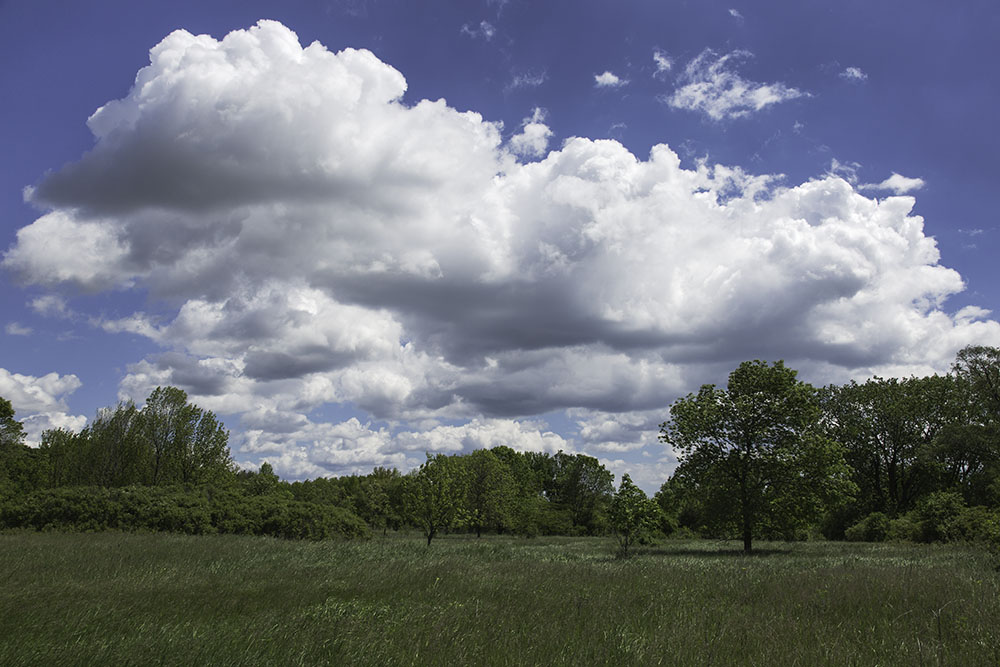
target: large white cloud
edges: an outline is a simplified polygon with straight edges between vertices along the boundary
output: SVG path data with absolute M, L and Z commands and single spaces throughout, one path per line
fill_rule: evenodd
M 81 160 L 43 178 L 30 195 L 46 212 L 19 233 L 3 264 L 38 285 L 147 290 L 164 305 L 157 316 L 142 312 L 116 320 L 92 318 L 108 331 L 138 332 L 162 345 L 163 354 L 131 364 L 121 395 L 141 400 L 158 384 L 179 384 L 208 409 L 242 416 L 248 454 L 267 455 L 293 475 L 410 461 L 417 446 L 448 448 L 505 441 L 622 452 L 654 448 L 651 412 L 747 358 L 783 358 L 822 381 L 947 368 L 956 350 L 971 342 L 1000 344 L 1000 326 L 980 311 L 949 314 L 943 303 L 964 286 L 958 273 L 943 266 L 910 197 L 868 198 L 836 175 L 785 187 L 779 178 L 703 163 L 686 168 L 666 144 L 641 159 L 615 141 L 572 138 L 536 162 L 520 163 L 514 156 L 535 154 L 548 138 L 538 117 L 505 145 L 499 125 L 436 100 L 403 104 L 404 76 L 366 51 L 301 47 L 293 33 L 274 21 L 218 39 L 177 31 L 158 44 L 127 97 L 104 105 L 88 121 L 97 143 Z M 728 70 L 727 60 L 704 55 L 688 77 L 703 71 L 725 83 L 721 94 L 702 92 L 704 111 L 730 117 L 800 93 L 791 88 L 748 85 Z M 576 410 L 577 437 L 559 442 L 522 419 L 567 408 Z M 327 404 L 345 404 L 387 425 L 313 422 L 304 415 Z

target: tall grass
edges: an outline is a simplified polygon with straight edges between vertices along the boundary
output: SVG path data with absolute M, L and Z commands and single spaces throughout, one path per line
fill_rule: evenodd
M 824 543 L 762 544 L 758 555 L 742 556 L 735 544 L 681 540 L 642 550 L 628 561 L 613 560 L 611 542 L 593 538 L 536 539 L 444 537 L 426 547 L 418 536 L 355 542 L 294 542 L 255 537 L 148 534 L 17 534 L 0 535 L 0 664 L 206 664 L 517 665 L 521 664 L 842 665 L 1000 665 L 1000 577 L 977 552 L 966 547 Z

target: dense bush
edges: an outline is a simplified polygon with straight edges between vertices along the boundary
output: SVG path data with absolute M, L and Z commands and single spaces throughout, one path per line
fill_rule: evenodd
M 914 539 L 924 542 L 974 541 L 996 540 L 1000 532 L 1000 518 L 996 511 L 991 511 L 984 507 L 967 507 L 961 495 L 953 492 L 937 492 L 927 496 L 914 513 L 917 524 Z
M 105 530 L 164 531 L 191 534 L 220 533 L 264 535 L 293 539 L 324 539 L 334 537 L 360 538 L 368 535 L 368 526 L 353 513 L 343 508 L 292 500 L 284 496 L 247 496 L 231 490 L 216 490 L 209 487 L 190 489 L 179 487 L 144 487 L 134 486 L 110 489 L 98 487 L 67 487 L 40 491 L 8 500 L 0 505 L 0 527 L 52 530 L 99 531 Z
M 888 516 L 881 512 L 873 512 L 863 519 L 845 530 L 845 539 L 849 541 L 860 542 L 880 542 L 884 541 L 888 538 L 890 530 L 890 520 Z

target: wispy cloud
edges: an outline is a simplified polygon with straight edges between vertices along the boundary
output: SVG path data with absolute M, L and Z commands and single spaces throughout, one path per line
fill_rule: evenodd
M 674 108 L 703 112 L 714 120 L 732 119 L 746 116 L 775 104 L 805 96 L 807 93 L 780 83 L 763 84 L 747 80 L 735 71 L 736 64 L 753 56 L 749 51 L 734 51 L 721 56 L 710 49 L 706 49 L 685 66 L 681 81 L 684 85 L 676 90 L 665 101 Z
M 36 298 L 31 301 L 29 305 L 33 311 L 40 315 L 62 319 L 67 319 L 73 317 L 73 313 L 68 306 L 65 298 L 61 296 L 53 294 L 48 294 Z
M 847 67 L 847 68 L 840 72 L 839 77 L 845 80 L 855 83 L 860 83 L 865 81 L 868 79 L 868 75 L 858 67 L 851 67 Z
M 525 72 L 514 75 L 510 82 L 505 86 L 505 90 L 508 91 L 524 88 L 531 88 L 541 86 L 547 79 L 547 72 L 542 71 L 538 72 Z
M 656 69 L 654 75 L 655 76 L 660 76 L 672 70 L 674 64 L 672 58 L 670 58 L 666 52 L 660 49 L 655 49 L 653 53 L 653 58 Z
M 19 336 L 27 336 L 33 334 L 33 328 L 21 324 L 17 322 L 10 322 L 5 327 L 5 331 L 8 335 Z
M 477 27 L 472 27 L 468 24 L 464 24 L 461 28 L 461 33 L 473 38 L 482 38 L 488 41 L 492 40 L 496 31 L 494 26 L 484 19 Z

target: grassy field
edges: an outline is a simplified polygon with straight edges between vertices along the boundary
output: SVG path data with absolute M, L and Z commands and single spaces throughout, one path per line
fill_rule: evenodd
M 427 548 L 418 537 L 314 543 L 230 536 L 183 536 L 159 534 L 0 534 L 0 665 L 246 664 L 275 665 L 360 664 L 474 664 L 889 665 L 1000 665 L 1000 577 L 984 556 L 966 547 L 824 543 L 760 543 L 760 553 L 743 557 L 732 542 L 670 541 L 642 550 L 627 562 L 612 559 L 610 541 L 593 538 L 546 538 L 542 539 L 443 537 Z

